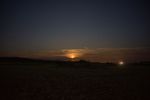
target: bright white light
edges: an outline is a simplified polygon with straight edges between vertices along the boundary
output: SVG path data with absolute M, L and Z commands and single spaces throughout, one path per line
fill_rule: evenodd
M 118 64 L 120 65 L 124 65 L 124 62 L 123 61 L 119 61 Z

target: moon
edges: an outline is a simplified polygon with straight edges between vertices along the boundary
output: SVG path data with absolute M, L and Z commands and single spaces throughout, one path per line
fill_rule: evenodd
M 119 61 L 118 64 L 120 65 L 124 65 L 124 61 Z

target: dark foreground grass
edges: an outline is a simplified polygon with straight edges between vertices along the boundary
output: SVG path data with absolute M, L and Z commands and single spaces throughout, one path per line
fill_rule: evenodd
M 11 64 L 0 64 L 0 100 L 150 100 L 150 66 L 147 65 L 143 66 L 132 65 L 132 66 L 128 65 L 124 66 L 111 66 L 85 65 L 80 65 L 70 64 L 65 64 Z

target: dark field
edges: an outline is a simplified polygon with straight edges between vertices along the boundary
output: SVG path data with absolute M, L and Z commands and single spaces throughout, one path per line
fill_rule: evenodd
M 7 63 L 0 64 L 0 100 L 150 100 L 150 65 L 127 65 L 121 66 L 110 64 L 102 64 L 82 62 L 56 62 L 50 63 L 46 62 L 40 63 L 28 63 L 25 62 L 21 63 L 11 63 L 5 64 Z

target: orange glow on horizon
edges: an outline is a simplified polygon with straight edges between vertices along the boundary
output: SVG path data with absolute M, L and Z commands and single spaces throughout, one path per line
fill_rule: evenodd
M 72 54 L 71 53 L 70 58 L 74 59 L 76 57 L 74 56 L 76 55 Z
M 71 59 L 80 58 L 82 56 L 83 56 L 84 53 L 83 50 L 79 49 L 65 49 L 67 50 L 63 50 L 64 54 L 64 56 Z
M 70 53 L 70 54 L 65 55 L 69 58 L 73 59 L 77 57 L 78 56 L 74 53 Z

